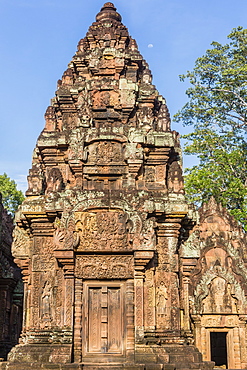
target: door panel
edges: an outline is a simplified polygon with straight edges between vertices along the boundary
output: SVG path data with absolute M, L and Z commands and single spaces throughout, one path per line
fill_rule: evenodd
M 120 317 L 121 319 L 121 304 L 120 289 L 114 288 L 109 288 L 108 291 L 108 329 L 109 333 L 108 338 L 108 348 L 109 352 L 115 352 L 117 353 L 121 352 L 122 343 L 122 327 Z
M 87 283 L 85 290 L 87 294 L 85 295 L 86 319 L 86 324 L 87 342 L 86 346 L 88 354 L 92 353 L 103 354 L 123 354 L 124 346 L 124 316 L 123 293 L 123 284 L 112 283 L 92 284 Z
M 99 352 L 101 349 L 100 322 L 101 323 L 100 319 L 101 315 L 101 290 L 98 288 L 92 288 L 90 289 L 89 290 L 89 301 L 90 313 L 88 323 L 89 321 L 88 330 L 88 346 L 89 352 Z

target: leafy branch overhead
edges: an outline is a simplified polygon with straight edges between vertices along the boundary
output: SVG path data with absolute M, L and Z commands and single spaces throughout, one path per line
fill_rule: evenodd
M 24 197 L 23 193 L 19 190 L 17 190 L 17 186 L 14 180 L 12 180 L 8 177 L 6 173 L 2 174 L 4 175 L 0 175 L 0 192 L 2 196 L 3 207 L 4 206 L 13 216 L 19 205 L 23 202 L 24 198 Z
M 187 140 L 184 150 L 186 154 L 196 154 L 201 163 L 186 170 L 185 185 L 189 200 L 194 201 L 199 205 L 213 196 L 227 208 L 247 228 L 247 189 L 246 185 L 247 171 L 247 29 L 239 27 L 231 31 L 228 37 L 230 41 L 225 46 L 215 41 L 211 44 L 212 48 L 206 51 L 205 55 L 197 59 L 193 71 L 179 77 L 183 80 L 188 79 L 191 85 L 186 92 L 189 100 L 181 110 L 175 116 L 175 121 L 181 121 L 186 125 L 194 126 L 193 132 L 184 136 Z

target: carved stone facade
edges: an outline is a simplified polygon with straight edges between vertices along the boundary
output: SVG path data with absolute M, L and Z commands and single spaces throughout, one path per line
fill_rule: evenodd
M 185 304 L 184 317 L 184 324 L 188 331 L 192 331 L 196 346 L 202 353 L 205 360 L 214 360 L 220 368 L 239 369 L 247 369 L 247 269 L 246 248 L 247 242 L 246 237 L 241 228 L 225 209 L 218 205 L 212 197 L 209 203 L 204 204 L 199 213 L 200 218 L 187 241 L 182 245 L 180 254 L 181 258 L 181 290 Z
M 28 180 L 29 186 L 27 197 L 16 216 L 13 254 L 22 271 L 25 288 L 24 299 L 25 304 L 23 326 L 20 343 L 9 353 L 8 362 L 0 364 L 1 369 L 17 370 L 40 369 L 120 369 L 201 369 L 208 370 L 213 368 L 208 347 L 211 339 L 215 341 L 222 337 L 210 333 L 225 332 L 235 360 L 229 366 L 246 367 L 245 352 L 245 291 L 245 256 L 241 254 L 245 237 L 227 214 L 217 216 L 218 208 L 214 206 L 212 215 L 204 206 L 199 226 L 195 227 L 187 242 L 188 232 L 196 222 L 184 198 L 180 144 L 178 134 L 170 129 L 170 119 L 165 99 L 156 91 L 148 65 L 139 53 L 136 42 L 130 36 L 113 4 L 105 3 L 84 39 L 80 40 L 77 51 L 58 85 L 56 95 L 45 115 L 45 127 L 38 139 Z
M 18 339 L 21 331 L 23 299 L 23 286 L 21 278 L 21 271 L 14 262 L 11 253 L 11 249 L 13 225 L 12 219 L 11 217 L 4 208 L 2 204 L 2 197 L 0 192 L 0 358 L 5 359 L 11 348 L 18 343 Z

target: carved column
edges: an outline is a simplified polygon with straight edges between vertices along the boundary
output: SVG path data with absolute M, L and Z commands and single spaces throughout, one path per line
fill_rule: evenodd
M 24 286 L 23 308 L 23 313 L 22 332 L 20 342 L 21 342 L 24 337 L 30 323 L 30 306 L 29 302 L 30 298 L 29 284 L 30 276 L 29 268 L 30 260 L 28 259 L 21 259 L 15 258 L 14 261 L 21 269 L 22 271 L 22 278 Z
M 145 267 L 154 255 L 154 251 L 136 251 L 134 255 L 134 266 L 135 270 L 134 274 L 135 296 L 135 325 L 136 341 L 139 342 L 143 340 L 144 334 L 144 288 L 143 290 L 144 282 L 144 271 Z
M 194 330 L 195 346 L 198 348 L 200 352 L 203 352 L 202 340 L 201 333 L 201 316 L 199 315 L 192 315 L 192 317 L 194 324 Z M 206 350 L 204 347 L 204 355 L 206 355 L 206 354 L 205 350 Z M 209 360 L 208 358 L 204 358 L 204 360 Z
M 181 218 L 175 217 L 170 217 L 164 221 L 158 222 L 157 235 L 158 241 L 157 245 L 158 259 L 158 264 L 156 276 L 157 278 L 157 284 L 156 289 L 160 290 L 159 286 L 162 282 L 166 290 L 167 298 L 166 318 L 167 324 L 165 325 L 167 329 L 174 331 L 175 330 L 180 330 L 180 310 L 179 293 L 178 270 L 178 257 L 177 248 L 179 232 L 181 227 Z M 158 322 L 157 323 L 159 327 L 164 327 L 163 320 L 157 317 Z
M 75 281 L 75 303 L 74 324 L 74 361 L 80 363 L 82 360 L 82 338 L 81 334 L 82 330 L 82 308 L 83 284 L 82 279 L 77 278 Z
M 74 257 L 74 251 L 70 250 L 56 250 L 55 252 L 55 256 L 60 264 L 63 266 L 64 276 L 65 281 L 64 292 L 64 323 L 63 321 L 64 326 L 70 328 L 70 330 L 72 330 L 73 324 L 73 316 L 74 294 L 74 264 L 75 266 Z
M 240 337 L 240 347 L 241 363 L 242 367 L 247 367 L 247 361 L 246 342 L 246 329 L 247 315 L 240 315 L 239 319 L 240 323 L 239 327 Z
M 186 331 L 190 331 L 190 326 L 189 307 L 189 284 L 190 280 L 189 277 L 183 276 L 182 281 L 183 287 L 182 292 L 183 290 L 183 307 L 184 311 L 183 322 L 183 329 Z
M 145 329 L 149 331 L 153 331 L 155 328 L 156 323 L 155 316 L 155 308 L 156 304 L 155 299 L 155 293 L 154 272 L 154 267 L 152 267 L 147 270 L 145 274 L 145 283 L 144 290 L 146 299 L 145 306 Z
M 127 280 L 126 285 L 126 316 L 127 342 L 126 346 L 127 356 L 129 358 L 133 358 L 134 356 L 135 340 L 135 322 L 134 318 L 135 316 L 134 307 L 134 280 Z

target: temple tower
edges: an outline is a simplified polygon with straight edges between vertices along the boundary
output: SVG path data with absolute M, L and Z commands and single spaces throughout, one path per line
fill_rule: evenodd
M 29 186 L 25 200 L 16 217 L 16 227 L 13 254 L 22 271 L 25 287 L 25 303 L 23 328 L 20 344 L 13 349 L 9 357 L 8 369 L 100 369 L 188 369 L 193 365 L 194 369 L 212 369 L 212 363 L 202 363 L 201 354 L 192 344 L 190 333 L 184 326 L 184 306 L 180 296 L 179 261 L 179 249 L 182 238 L 181 227 L 189 222 L 188 207 L 184 199 L 180 144 L 177 132 L 170 130 L 170 119 L 165 99 L 156 91 L 148 65 L 139 52 L 135 40 L 131 38 L 126 27 L 121 22 L 121 17 L 112 3 L 105 3 L 85 37 L 79 41 L 78 50 L 58 83 L 56 94 L 45 114 L 46 125 L 38 139 L 28 180 Z

